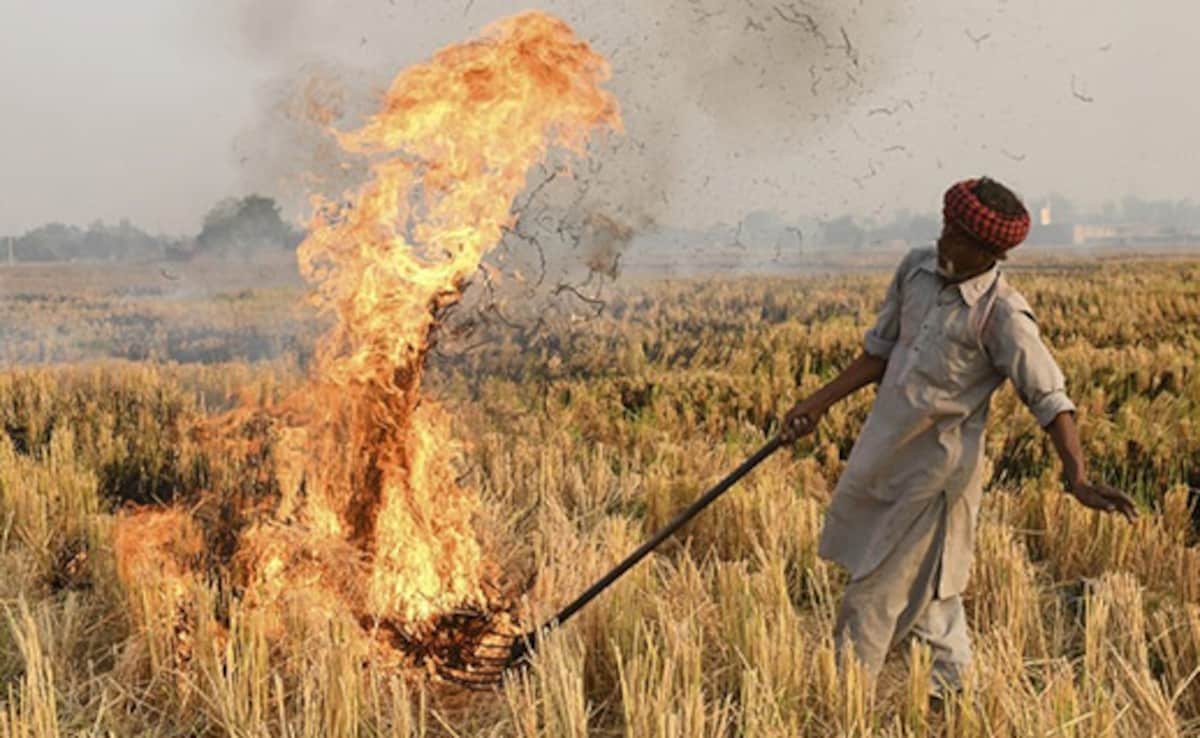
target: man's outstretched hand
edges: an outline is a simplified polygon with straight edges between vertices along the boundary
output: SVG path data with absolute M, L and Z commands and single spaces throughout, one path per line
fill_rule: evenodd
M 1128 521 L 1133 521 L 1137 516 L 1136 504 L 1127 494 L 1113 487 L 1101 484 L 1094 485 L 1085 482 L 1069 485 L 1070 492 L 1080 503 L 1090 508 L 1106 512 L 1120 512 Z
M 1122 491 L 1106 485 L 1087 483 L 1086 466 L 1077 430 L 1074 421 L 1074 410 L 1067 410 L 1057 414 L 1045 429 L 1052 439 L 1056 450 L 1063 463 L 1063 477 L 1071 494 L 1082 504 L 1090 508 L 1106 512 L 1119 512 L 1131 521 L 1137 516 L 1136 506 L 1133 500 Z
M 784 417 L 780 434 L 780 439 L 785 443 L 791 443 L 801 437 L 814 431 L 819 420 L 825 409 L 811 397 L 797 403 Z

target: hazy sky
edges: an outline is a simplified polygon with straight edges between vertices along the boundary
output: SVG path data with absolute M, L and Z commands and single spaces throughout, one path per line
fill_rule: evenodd
M 349 108 L 366 108 L 392 75 L 449 43 L 472 38 L 491 20 L 531 7 L 558 13 L 614 63 L 611 87 L 621 99 L 628 132 L 608 171 L 617 208 L 637 207 L 670 224 L 732 223 L 754 209 L 774 209 L 786 216 L 886 215 L 899 208 L 933 211 L 946 184 L 959 177 L 989 172 L 1030 197 L 1055 190 L 1090 205 L 1125 195 L 1200 199 L 1195 131 L 1200 125 L 1196 70 L 1200 65 L 1200 5 L 1193 0 L 829 0 L 623 0 L 518 4 L 506 1 L 318 0 L 0 0 L 0 233 L 15 233 L 51 219 L 80 224 L 126 217 L 155 231 L 194 233 L 202 215 L 219 198 L 255 190 L 294 199 L 304 168 L 319 166 L 319 136 L 286 116 L 288 98 L 315 74 L 329 84 L 344 84 Z

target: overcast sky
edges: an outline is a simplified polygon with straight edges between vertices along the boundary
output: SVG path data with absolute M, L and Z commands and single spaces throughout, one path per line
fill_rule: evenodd
M 630 0 L 515 3 L 499 0 L 457 2 L 272 0 L 0 0 L 0 233 L 16 233 L 52 219 L 77 224 L 127 217 L 156 232 L 190 233 L 217 198 L 259 190 L 293 203 L 302 189 L 304 169 L 320 166 L 320 137 L 288 118 L 288 97 L 314 76 L 344 87 L 348 108 L 369 107 L 374 92 L 397 72 L 449 43 L 474 37 L 488 21 L 531 7 L 559 14 L 614 63 L 611 86 L 621 101 L 628 131 L 625 146 L 613 151 L 608 184 L 616 207 L 648 207 L 657 220 L 678 225 L 736 221 L 754 209 L 775 209 L 784 217 L 824 217 L 848 211 L 879 218 L 900 208 L 933 211 L 946 184 L 960 177 L 989 172 L 1030 197 L 1056 190 L 1091 206 L 1132 193 L 1146 198 L 1200 198 L 1195 130 L 1199 127 L 1200 5 L 1192 0 L 803 0 Z

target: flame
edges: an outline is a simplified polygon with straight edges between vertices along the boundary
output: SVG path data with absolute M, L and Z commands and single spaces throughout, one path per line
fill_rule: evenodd
M 269 514 L 257 517 L 239 533 L 234 560 L 242 578 L 243 600 L 268 609 L 297 598 L 364 618 L 418 624 L 465 603 L 482 603 L 485 560 L 471 523 L 480 503 L 476 493 L 456 483 L 454 470 L 462 449 L 450 433 L 450 415 L 421 390 L 422 373 L 440 312 L 456 302 L 484 256 L 513 222 L 512 203 L 525 187 L 527 172 L 556 146 L 583 157 L 589 137 L 603 129 L 621 130 L 616 99 L 599 85 L 610 76 L 607 62 L 558 18 L 531 11 L 490 25 L 478 40 L 441 49 L 429 62 L 403 70 L 387 91 L 380 111 L 357 130 L 334 133 L 342 149 L 368 158 L 370 175 L 358 189 L 337 200 L 313 199 L 314 218 L 297 254 L 302 274 L 313 284 L 315 305 L 335 320 L 318 344 L 313 372 L 304 389 L 273 409 L 238 411 L 221 421 L 227 440 L 265 412 L 271 427 L 271 474 L 278 491 Z

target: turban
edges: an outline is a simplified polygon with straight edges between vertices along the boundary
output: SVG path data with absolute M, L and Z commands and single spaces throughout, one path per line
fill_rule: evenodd
M 1025 239 L 1030 228 L 1030 217 L 1023 207 L 1021 215 L 1008 215 L 990 208 L 979 200 L 972 189 L 979 180 L 969 179 L 955 184 L 946 191 L 944 198 L 943 216 L 947 221 L 952 222 L 993 250 L 1001 253 L 1015 247 Z

